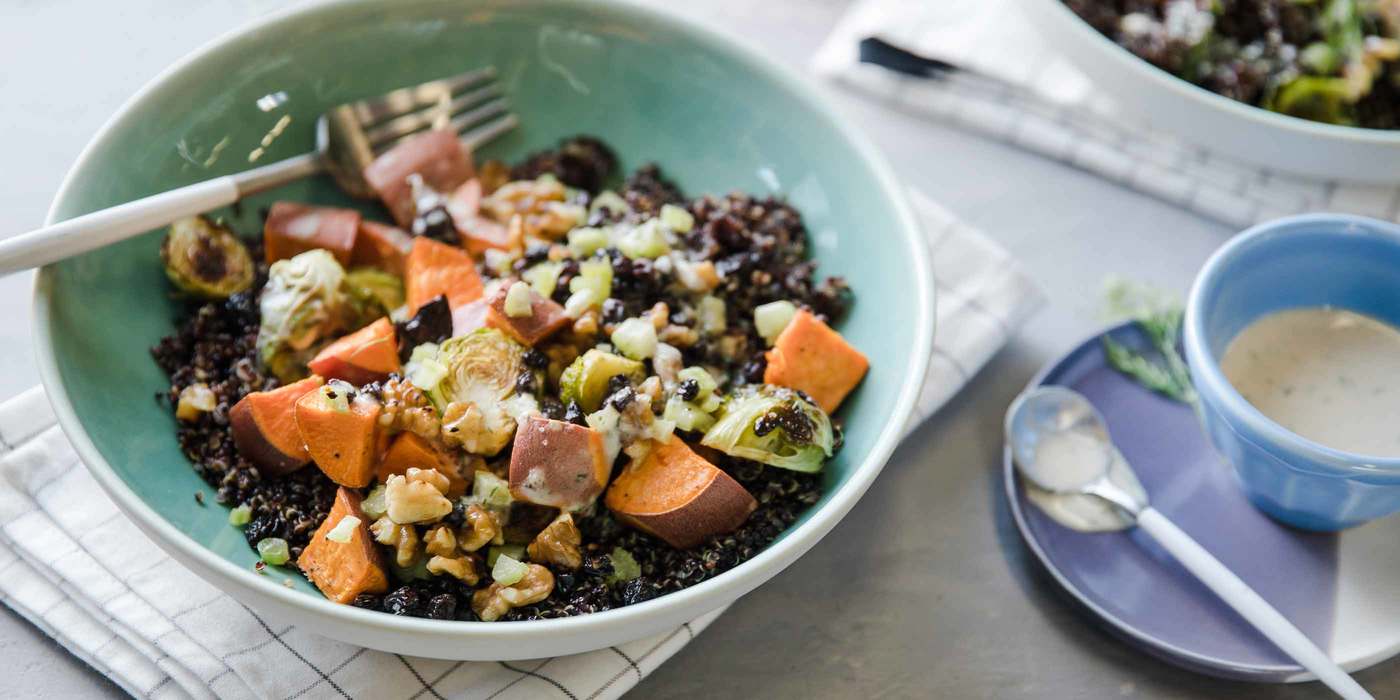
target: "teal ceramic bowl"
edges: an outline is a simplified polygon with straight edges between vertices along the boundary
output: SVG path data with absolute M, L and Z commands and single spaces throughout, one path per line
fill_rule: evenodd
M 867 141 L 835 115 L 805 82 L 719 34 L 652 10 L 592 1 L 534 0 L 407 0 L 391 3 L 345 0 L 278 14 L 223 37 L 166 71 L 127 103 L 84 151 L 54 203 L 49 220 L 60 220 L 162 190 L 249 168 L 250 154 L 262 148 L 261 163 L 311 150 L 315 117 L 329 106 L 474 67 L 496 65 L 523 126 L 486 149 L 485 157 L 515 158 L 575 133 L 598 134 L 616 147 L 629 170 L 645 160 L 658 160 L 688 193 L 743 191 L 783 193 L 806 215 L 821 273 L 846 276 L 858 298 L 840 330 L 872 359 L 871 373 L 840 412 L 846 427 L 846 446 L 826 468 L 826 496 L 774 544 L 749 562 L 695 587 L 627 608 L 561 620 L 501 623 L 460 623 L 395 617 L 330 603 L 290 569 L 270 576 L 253 573 L 254 556 L 219 505 L 198 506 L 191 495 L 212 490 L 197 477 L 175 443 L 173 416 L 150 397 L 168 384 L 147 350 L 173 327 L 174 313 L 157 255 L 158 231 L 43 269 L 37 278 L 35 313 L 41 373 L 61 424 L 97 480 L 132 520 L 183 564 L 268 617 L 351 643 L 397 652 L 457 659 L 510 659 L 578 652 L 651 635 L 725 605 L 782 570 L 826 534 L 871 484 L 897 443 L 923 379 L 933 331 L 933 291 L 927 251 L 900 186 Z M 276 198 L 360 206 L 381 220 L 385 213 L 345 198 L 328 179 L 319 177 L 244 202 L 240 210 L 220 211 L 245 233 L 258 230 L 256 210 Z M 258 99 L 278 92 L 286 98 L 265 112 Z

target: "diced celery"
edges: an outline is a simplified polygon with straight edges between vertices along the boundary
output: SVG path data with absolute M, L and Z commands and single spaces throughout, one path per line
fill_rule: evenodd
M 354 390 L 353 386 L 341 380 L 332 380 L 319 389 L 327 406 L 338 412 L 348 412 L 350 395 Z
M 687 431 L 705 431 L 715 422 L 715 418 L 693 404 L 683 400 L 678 396 L 673 396 L 667 401 L 663 415 L 664 420 L 673 422 L 676 428 Z
M 472 492 L 472 497 L 485 506 L 493 508 L 499 508 L 508 507 L 512 502 L 512 498 L 507 481 L 488 471 L 479 470 L 474 473 Z
M 524 545 L 516 544 L 504 544 L 506 545 L 491 546 L 487 552 L 487 566 L 494 567 L 500 556 L 505 556 L 518 560 L 523 560 L 526 550 Z
M 797 307 L 789 301 L 783 300 L 760 305 L 754 309 L 754 317 L 755 327 L 759 334 L 771 345 L 796 314 Z
M 362 511 L 370 518 L 377 520 L 387 514 L 386 490 L 384 484 L 377 484 L 366 496 L 362 501 L 361 506 Z
M 494 249 L 488 249 L 484 252 L 483 261 L 486 267 L 496 273 L 497 276 L 505 276 L 509 274 L 511 265 L 516 257 L 509 252 L 492 248 Z
M 704 333 L 712 335 L 723 333 L 727 326 L 725 301 L 713 295 L 706 295 L 700 299 L 698 309 L 698 318 L 701 329 Z
M 492 568 L 492 577 L 494 581 L 504 586 L 510 586 L 520 581 L 528 571 L 528 565 L 505 554 L 500 554 Z
M 256 548 L 263 562 L 272 565 L 282 565 L 287 563 L 290 558 L 289 545 L 285 539 L 275 538 L 266 538 L 258 541 Z
M 574 256 L 581 259 L 591 256 L 597 251 L 608 246 L 610 239 L 609 231 L 603 228 L 589 227 L 583 227 L 572 230 L 568 235 L 568 248 Z
M 576 293 L 586 290 L 593 292 L 593 300 L 595 304 L 600 304 L 611 296 L 611 290 L 613 274 L 611 261 L 604 259 L 599 259 L 595 258 L 581 262 L 579 274 L 570 281 L 570 291 Z
M 702 396 L 710 394 L 716 390 L 718 385 L 713 376 L 708 371 L 701 367 L 695 366 L 683 368 L 677 375 L 680 381 L 693 380 L 697 383 L 700 394 Z
M 242 528 L 247 525 L 251 519 L 251 508 L 247 505 L 240 505 L 230 510 L 228 519 L 231 526 Z
M 616 238 L 616 245 L 623 254 L 630 258 L 657 258 L 669 252 L 670 247 L 665 235 L 657 219 L 650 219 L 632 228 Z
M 594 198 L 590 204 L 590 213 L 605 209 L 618 214 L 626 213 L 629 209 L 629 207 L 624 199 L 614 191 L 606 190 L 601 192 Z
M 691 231 L 694 225 L 694 219 L 691 213 L 684 208 L 671 204 L 666 204 L 661 207 L 659 217 L 662 223 L 674 232 L 683 234 Z
M 360 525 L 362 521 L 358 517 L 351 515 L 345 515 L 341 519 L 331 530 L 326 533 L 325 538 L 330 541 L 341 543 L 347 543 L 351 541 L 354 532 Z
M 546 261 L 537 264 L 523 271 L 521 275 L 524 280 L 530 283 L 535 292 L 546 299 L 551 298 L 557 286 L 558 277 L 563 267 L 563 262 Z
M 532 316 L 532 295 L 530 285 L 524 282 L 515 282 L 508 288 L 504 302 L 504 309 L 506 316 L 513 318 L 520 318 Z
M 638 318 L 629 318 L 618 324 L 611 336 L 612 343 L 623 355 L 631 359 L 640 361 L 652 357 L 656 354 L 658 342 L 654 325 L 649 320 Z
M 564 312 L 566 316 L 577 319 L 586 311 L 599 303 L 592 289 L 583 289 L 570 295 L 566 300 L 564 307 Z

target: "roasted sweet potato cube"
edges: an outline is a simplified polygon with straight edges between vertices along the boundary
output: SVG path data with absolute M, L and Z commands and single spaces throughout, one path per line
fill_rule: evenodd
M 607 461 L 602 434 L 590 428 L 537 415 L 530 417 L 516 433 L 509 470 L 510 489 L 515 498 L 529 503 L 574 511 L 586 508 L 604 491 L 612 465 Z
M 366 266 L 375 267 L 402 276 L 404 272 L 404 264 L 412 246 L 413 238 L 408 232 L 390 225 L 372 221 L 362 220 L 356 238 L 350 261 L 351 266 Z
M 305 395 L 297 401 L 295 409 L 296 426 L 313 462 L 333 481 L 339 485 L 354 488 L 367 487 L 374 479 L 376 459 L 383 448 L 378 420 L 382 409 L 379 403 L 371 400 L 345 399 L 352 388 L 342 382 L 333 382 Z
M 358 386 L 385 379 L 390 373 L 399 371 L 400 365 L 398 355 L 395 327 L 388 318 L 381 318 L 375 322 L 328 345 L 308 364 L 311 371 L 327 379 L 339 379 Z
M 276 476 L 294 471 L 308 464 L 311 458 L 296 426 L 294 411 L 295 404 L 302 396 L 319 388 L 324 384 L 322 377 L 313 376 L 308 378 L 270 391 L 254 392 L 245 396 L 230 410 L 229 417 L 231 432 L 239 454 L 257 466 L 264 476 Z
M 799 310 L 777 338 L 773 348 L 766 353 L 767 365 L 764 375 L 764 382 L 800 390 L 810 395 L 827 414 L 834 412 L 849 392 L 855 388 L 868 370 L 869 362 L 865 356 L 846 342 L 842 336 L 806 310 Z
M 530 294 L 531 312 L 529 316 L 511 317 L 505 312 L 505 301 L 511 285 L 504 283 L 488 301 L 489 309 L 486 319 L 486 325 L 499 329 L 523 344 L 532 347 L 570 323 L 571 319 L 565 315 L 563 307 L 557 303 L 531 290 Z
M 366 181 L 376 192 L 401 227 L 410 227 L 415 217 L 416 209 L 412 188 L 408 179 L 410 175 L 418 175 L 427 187 L 444 194 L 451 193 L 474 175 L 472 156 L 453 130 L 433 130 L 408 139 L 376 158 L 363 172 Z
M 355 492 L 343 487 L 337 490 L 331 511 L 313 535 L 297 561 L 297 565 L 327 598 L 338 603 L 347 604 L 363 593 L 385 593 L 388 589 L 388 581 L 379 551 L 372 539 L 368 528 L 369 520 L 361 508 L 361 497 Z M 343 542 L 327 539 L 327 535 L 347 517 L 355 517 L 360 521 L 350 532 L 349 541 Z
M 380 460 L 376 472 L 379 482 L 386 482 L 389 476 L 396 474 L 405 474 L 409 468 L 435 469 L 447 477 L 449 482 L 449 489 L 446 495 L 450 498 L 456 498 L 465 494 L 469 484 L 462 474 L 459 464 L 449 455 L 436 448 L 425 439 L 413 433 L 405 432 L 394 438 L 388 450 Z
M 734 479 L 698 455 L 679 438 L 674 437 L 666 443 L 657 445 L 641 460 L 632 460 L 608 489 L 605 504 L 621 522 L 662 539 L 674 547 L 683 549 L 697 546 L 711 536 L 735 530 L 758 507 L 755 499 Z
M 453 336 L 461 336 L 487 326 L 487 319 L 490 311 L 490 307 L 486 299 L 480 299 L 453 309 L 452 314 L 453 327 L 452 332 Z
M 408 311 L 411 315 L 423 304 L 440 295 L 446 295 L 450 307 L 454 309 L 481 298 L 484 292 L 482 282 L 470 255 L 463 249 L 419 236 L 414 241 L 411 251 L 406 261 L 404 281 Z
M 456 189 L 448 198 L 447 208 L 462 244 L 473 256 L 479 257 L 484 255 L 487 250 L 508 250 L 521 242 L 513 240 L 506 225 L 482 215 L 480 211 L 480 203 L 483 195 L 481 182 L 474 177 Z
M 341 265 L 349 265 L 361 222 L 361 213 L 348 209 L 316 206 L 282 201 L 273 204 L 264 225 L 264 255 L 268 263 L 292 257 L 306 251 L 319 248 L 329 251 Z

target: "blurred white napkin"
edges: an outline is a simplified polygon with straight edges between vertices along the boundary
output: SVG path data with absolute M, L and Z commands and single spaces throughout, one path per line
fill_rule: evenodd
M 401 698 L 614 698 L 624 693 L 686 644 L 724 611 L 720 609 L 657 637 L 575 656 L 512 662 L 455 662 L 409 657 L 363 649 L 311 634 L 246 608 L 170 559 L 117 510 L 83 466 L 56 424 L 42 389 L 37 387 L 0 407 L 0 599 L 132 695 L 144 697 Z M 915 204 L 929 237 L 938 285 L 936 345 L 915 420 L 926 418 L 967 382 L 1041 303 L 1042 297 L 1006 252 L 931 202 L 915 194 Z
M 1148 128 L 1123 114 L 1066 59 L 1055 52 L 1012 0 L 940 0 L 922 3 L 905 0 L 859 0 L 848 10 L 813 60 L 818 71 L 844 84 L 904 108 L 1059 160 L 1232 226 L 1241 227 L 1279 216 L 1321 210 L 1349 212 L 1394 221 L 1400 220 L 1400 187 L 1313 180 L 1278 174 L 1220 156 Z M 900 73 L 860 61 L 859 43 L 866 38 L 878 38 L 911 53 L 966 69 L 935 80 Z

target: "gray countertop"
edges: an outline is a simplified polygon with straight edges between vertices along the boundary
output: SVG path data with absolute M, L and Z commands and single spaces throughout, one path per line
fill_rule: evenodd
M 1073 609 L 1032 565 L 1007 512 L 1000 483 L 1001 415 L 1038 367 L 1097 329 L 1101 280 L 1114 273 L 1184 292 L 1198 266 L 1232 231 L 1065 166 L 843 93 L 832 93 L 840 109 L 868 131 L 904 178 L 997 239 L 1020 258 L 1047 293 L 1051 304 L 948 405 L 904 443 L 865 497 L 836 529 L 796 564 L 750 595 L 638 687 L 640 697 L 1208 697 L 1329 697 L 1319 685 L 1263 686 L 1218 681 L 1181 671 L 1125 646 Z M 280 4 L 274 0 L 221 0 L 193 3 L 176 0 L 5 0 L 0 12 L 0 154 L 0 236 L 38 227 L 63 175 L 88 139 L 123 100 L 168 64 L 205 41 Z M 799 70 L 847 4 L 842 0 L 697 0 L 683 11 L 727 27 Z M 100 697 L 118 690 L 9 610 L 0 607 L 0 656 L 5 657 L 7 694 L 14 697 Z M 0 279 L 0 400 L 37 382 L 30 328 L 30 274 Z M 1390 661 L 1357 675 L 1379 697 L 1400 695 L 1400 662 Z

